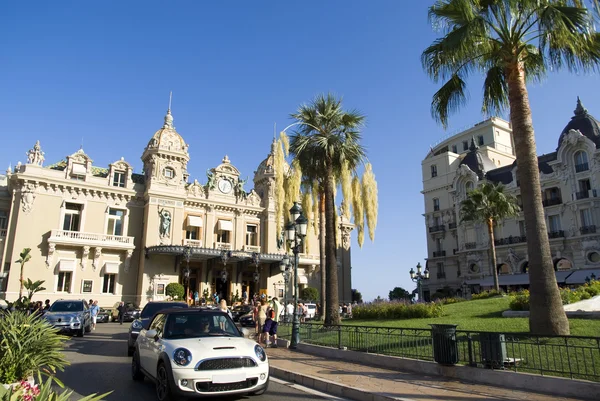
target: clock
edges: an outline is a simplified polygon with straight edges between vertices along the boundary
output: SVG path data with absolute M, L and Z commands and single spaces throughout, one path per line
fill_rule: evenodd
M 227 194 L 231 191 L 233 187 L 231 181 L 227 179 L 221 179 L 218 183 L 218 187 L 221 192 L 225 194 Z

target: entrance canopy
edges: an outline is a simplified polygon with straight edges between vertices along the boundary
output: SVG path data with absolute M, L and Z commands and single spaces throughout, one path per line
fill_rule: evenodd
M 598 278 L 600 278 L 600 267 L 595 269 L 587 269 L 577 270 L 572 273 L 565 281 L 566 284 L 582 284 L 586 282 L 586 278 L 591 276 L 593 273 Z

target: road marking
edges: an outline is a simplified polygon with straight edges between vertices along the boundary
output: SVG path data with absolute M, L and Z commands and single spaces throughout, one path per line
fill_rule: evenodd
M 271 376 L 270 380 L 274 381 L 276 383 L 284 385 L 297 390 L 311 394 L 330 401 L 350 401 L 350 400 L 343 398 L 338 397 L 325 393 L 297 384 L 282 380 Z

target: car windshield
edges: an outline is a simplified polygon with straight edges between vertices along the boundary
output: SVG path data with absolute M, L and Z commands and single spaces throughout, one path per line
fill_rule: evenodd
M 178 303 L 148 303 L 144 308 L 141 314 L 141 319 L 146 319 L 150 318 L 155 315 L 159 311 L 164 309 L 177 308 L 186 308 L 187 306 L 186 304 Z
M 81 302 L 56 302 L 52 304 L 52 305 L 49 309 L 50 312 L 78 312 L 83 311 L 83 303 Z
M 229 316 L 224 313 L 179 313 L 171 314 L 168 318 L 165 326 L 164 339 L 170 339 L 198 338 L 205 337 L 238 337 L 242 335 Z

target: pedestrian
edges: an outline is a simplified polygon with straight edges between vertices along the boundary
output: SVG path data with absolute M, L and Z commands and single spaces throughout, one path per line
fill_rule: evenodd
M 50 302 L 50 300 L 48 299 L 45 300 L 44 311 L 49 309 L 51 305 Z
M 263 328 L 266 322 L 267 318 L 267 312 L 268 306 L 265 300 L 263 298 L 260 302 L 260 306 L 258 312 L 257 328 L 258 332 L 258 340 L 259 344 L 264 344 L 266 347 L 266 339 L 263 333 Z
M 100 309 L 98 305 L 98 301 L 96 300 L 97 301 L 93 301 L 90 310 L 90 312 L 92 320 L 92 330 L 95 330 L 96 328 L 97 321 L 97 317 L 99 313 L 99 309 Z
M 269 309 L 263 330 L 265 337 L 265 343 L 268 343 L 269 335 L 271 336 L 271 348 L 277 348 L 277 329 L 282 308 L 281 304 L 278 301 L 278 297 L 273 297 L 270 302 Z
M 194 305 L 197 306 L 199 305 L 199 295 L 198 291 L 195 291 L 194 294 Z
M 293 302 L 288 302 L 287 306 L 286 307 L 287 317 L 286 315 L 286 320 L 288 323 L 293 321 L 294 307 L 292 303 Z
M 125 305 L 123 301 L 122 300 L 117 308 L 118 314 L 118 319 L 120 324 L 122 325 L 123 323 L 124 316 L 126 309 Z

